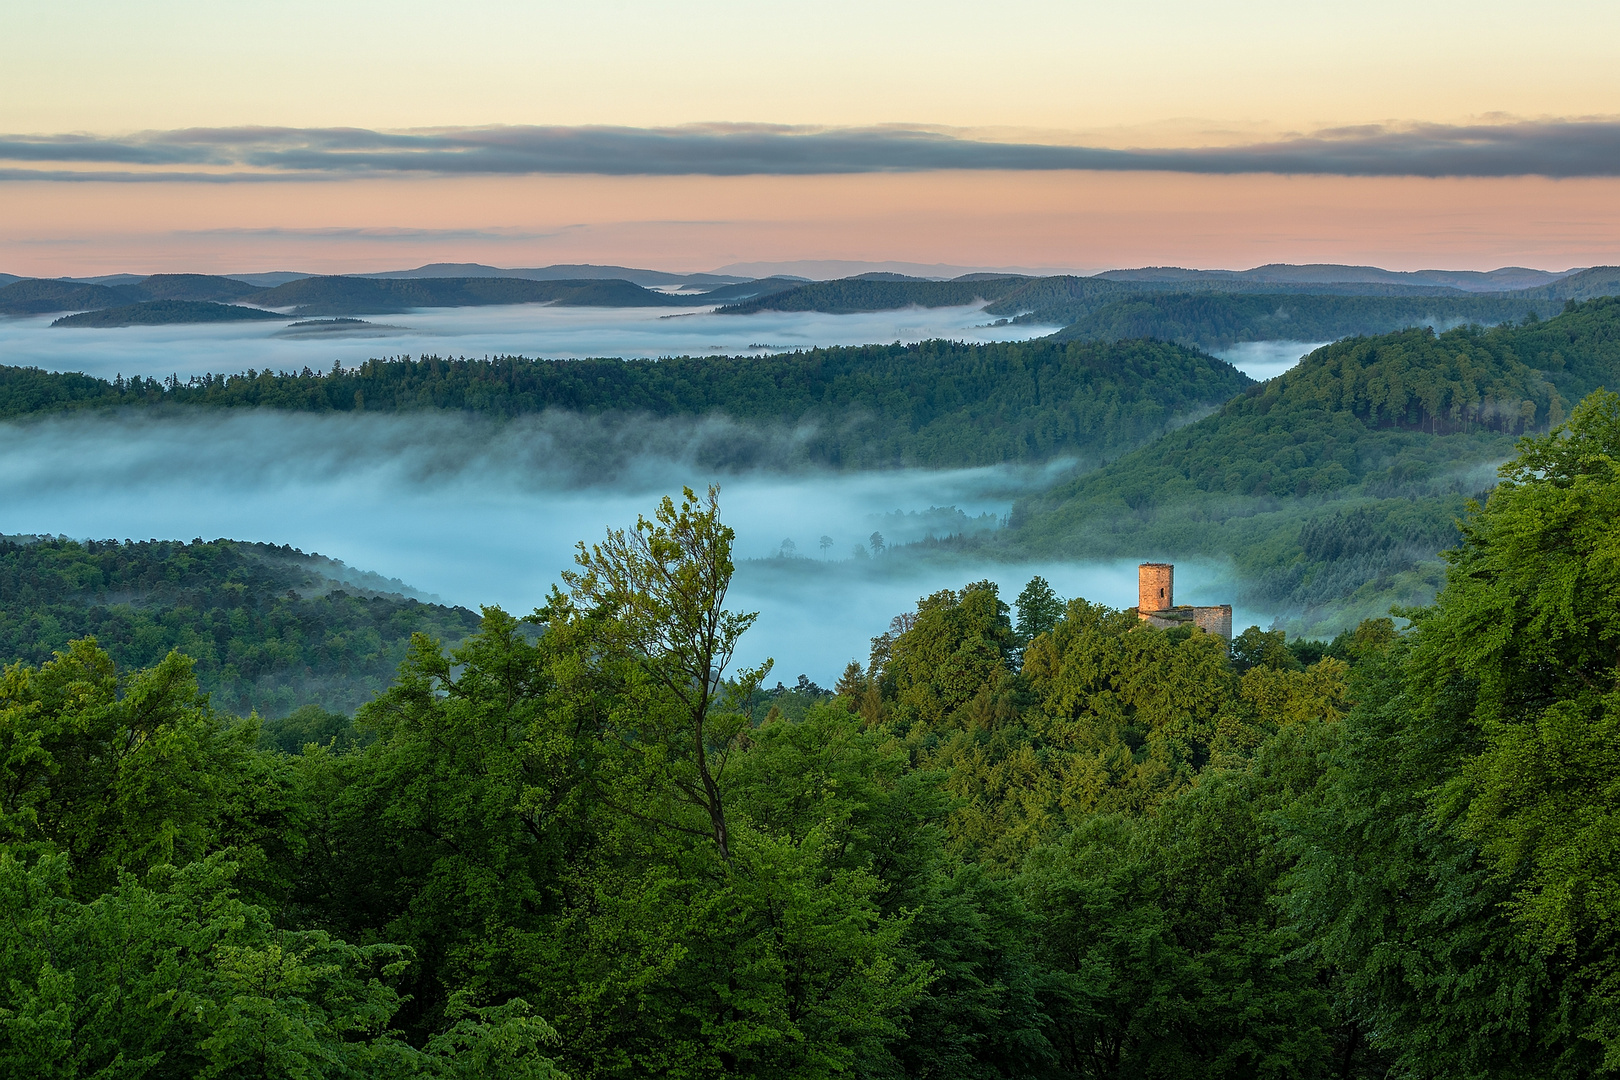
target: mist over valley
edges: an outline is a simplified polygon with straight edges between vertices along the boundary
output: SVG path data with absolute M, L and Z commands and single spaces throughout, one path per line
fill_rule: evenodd
M 836 315 L 818 312 L 762 312 L 747 316 L 717 316 L 709 308 L 671 309 L 572 307 L 527 304 L 472 308 L 435 308 L 369 318 L 350 335 L 287 331 L 300 320 L 289 317 L 284 322 L 51 329 L 52 315 L 0 319 L 0 363 L 98 375 L 186 376 L 259 370 L 328 369 L 335 363 L 351 368 L 379 355 L 536 356 L 559 358 L 761 354 L 820 346 L 919 341 L 940 338 L 969 341 L 1016 341 L 1048 334 L 1055 327 L 994 325 L 977 305 Z
M 894 551 L 870 558 L 870 535 L 879 531 L 892 547 L 969 530 L 997 529 L 1018 496 L 1045 489 L 1071 465 L 943 470 L 909 469 L 837 473 L 785 465 L 729 470 L 695 463 L 707 440 L 737 436 L 723 422 L 638 421 L 633 428 L 579 417 L 547 416 L 507 425 L 461 416 L 326 416 L 234 411 L 175 417 L 84 416 L 0 425 L 0 532 L 105 539 L 220 537 L 293 546 L 393 579 L 449 605 L 497 604 L 521 616 L 541 605 L 580 541 L 598 542 L 607 528 L 625 528 L 683 486 L 721 485 L 725 520 L 737 530 L 737 571 L 727 605 L 762 612 L 739 657 L 746 664 L 774 657 L 787 681 L 802 673 L 827 686 L 849 660 L 866 657 L 869 640 L 928 593 L 982 579 L 996 580 L 1010 599 L 1037 573 L 1063 594 L 1126 607 L 1134 595 L 1134 562 L 987 557 L 970 553 Z M 1213 565 L 1187 568 L 1189 589 L 1217 595 L 1224 588 Z M 793 431 L 758 435 L 791 445 Z M 782 558 L 783 540 L 792 540 L 798 557 Z

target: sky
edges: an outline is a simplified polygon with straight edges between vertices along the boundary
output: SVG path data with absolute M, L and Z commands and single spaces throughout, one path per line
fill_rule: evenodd
M 1398 269 L 1580 266 L 1620 261 L 1620 4 L 1588 2 L 1154 2 L 855 3 L 421 2 L 10 2 L 0 43 L 0 272 L 47 275 L 156 271 L 373 270 L 445 260 L 520 266 L 593 261 L 695 271 L 733 263 L 833 259 L 1092 269 L 1171 264 L 1237 268 L 1271 261 L 1372 263 Z

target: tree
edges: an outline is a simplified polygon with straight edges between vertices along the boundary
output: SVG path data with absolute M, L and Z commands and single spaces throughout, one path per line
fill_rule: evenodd
M 1018 614 L 1015 630 L 1020 650 L 1040 634 L 1050 632 L 1064 614 L 1065 602 L 1058 597 L 1044 577 L 1036 576 L 1028 582 L 1015 601 L 1015 609 Z
M 869 538 L 869 546 L 872 554 L 875 556 L 881 555 L 887 546 L 884 538 L 880 532 L 874 531 Z
M 1599 391 L 1579 404 L 1567 425 L 1543 437 L 1520 440 L 1518 457 L 1501 468 L 1502 481 L 1485 506 L 1464 523 L 1462 545 L 1449 554 L 1447 585 L 1430 611 L 1413 614 L 1416 629 L 1408 691 L 1420 725 L 1462 722 L 1472 733 L 1469 753 L 1432 800 L 1434 811 L 1476 843 L 1502 880 L 1512 883 L 1511 916 L 1535 946 L 1567 959 L 1598 1010 L 1578 1032 L 1604 1045 L 1607 1069 L 1620 1069 L 1620 806 L 1620 413 L 1620 395 Z
M 199 693 L 189 660 L 173 652 L 152 668 L 123 674 L 93 639 L 75 641 L 40 668 L 15 663 L 0 673 L 0 841 L 46 846 L 67 855 L 75 871 L 75 886 L 92 894 L 113 886 L 122 870 L 198 860 L 228 841 L 249 839 L 253 817 L 273 810 L 277 799 L 273 789 L 258 793 L 263 805 L 252 811 L 235 800 L 240 788 L 251 783 L 250 748 L 256 732 L 247 725 L 226 726 Z M 227 821 L 232 812 L 248 811 L 245 820 Z
M 824 534 L 819 538 L 819 546 L 824 558 L 829 549 L 833 548 L 834 541 L 831 536 Z
M 741 636 L 758 616 L 723 609 L 734 566 L 730 557 L 735 531 L 720 522 L 717 486 L 711 486 L 704 501 L 686 487 L 679 507 L 666 495 L 651 522 L 641 516 L 632 530 L 609 530 L 606 540 L 588 548 L 581 542 L 575 559 L 582 570 L 563 572 L 572 604 L 595 616 L 600 644 L 639 673 L 641 685 L 630 686 L 634 708 L 620 712 L 612 734 L 645 775 L 659 777 L 678 801 L 702 811 L 715 846 L 729 864 L 733 854 L 720 781 L 728 761 L 749 721 L 741 712 L 721 713 L 719 706 L 748 700 L 773 663 L 739 673 L 737 685 L 728 689 L 725 673 Z M 690 827 L 665 821 L 679 830 Z

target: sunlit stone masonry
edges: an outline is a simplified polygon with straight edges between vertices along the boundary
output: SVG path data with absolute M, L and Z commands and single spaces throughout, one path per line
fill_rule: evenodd
M 1139 619 L 1157 627 L 1168 629 L 1190 624 L 1229 640 L 1232 636 L 1232 608 L 1230 604 L 1211 606 L 1176 606 L 1173 595 L 1173 564 L 1163 563 L 1139 563 L 1139 601 L 1137 612 Z

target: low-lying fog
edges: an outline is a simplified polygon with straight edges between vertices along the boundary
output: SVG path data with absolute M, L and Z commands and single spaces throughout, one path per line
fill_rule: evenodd
M 432 354 L 462 356 L 509 355 L 555 358 L 754 354 L 819 346 L 918 341 L 939 338 L 978 342 L 1020 340 L 1050 334 L 1055 327 L 987 325 L 993 321 L 978 305 L 843 315 L 764 312 L 747 315 L 714 315 L 709 308 L 672 313 L 670 309 L 566 307 L 531 305 L 424 309 L 407 314 L 363 316 L 368 326 L 337 333 L 328 327 L 290 329 L 279 321 L 111 328 L 50 327 L 53 316 L 0 319 L 0 363 L 86 373 L 111 378 L 119 374 L 153 376 L 270 370 L 329 369 L 335 360 L 349 368 L 375 356 Z
M 736 528 L 739 567 L 728 606 L 762 612 L 739 659 L 748 663 L 772 655 L 785 682 L 802 673 L 827 686 L 849 659 L 866 657 L 869 639 L 924 594 L 989 576 L 1009 602 L 1035 572 L 1046 576 L 1060 593 L 1128 607 L 1136 600 L 1133 563 L 1014 564 L 920 559 L 909 553 L 862 559 L 852 556 L 878 530 L 891 542 L 915 539 L 958 515 L 926 512 L 951 505 L 981 528 L 1007 512 L 1018 493 L 1050 482 L 1050 472 L 1010 469 L 845 473 L 767 470 L 715 475 L 691 463 L 716 422 L 638 424 L 635 437 L 593 421 L 548 416 L 501 428 L 460 416 L 343 417 L 239 412 L 153 419 L 93 416 L 0 425 L 0 533 L 62 534 L 73 538 L 230 538 L 292 544 L 395 579 L 454 604 L 494 603 L 523 614 L 535 607 L 571 560 L 573 545 L 650 513 L 660 495 L 719 480 L 724 518 Z M 1214 567 L 1181 566 L 1178 596 L 1190 603 L 1217 603 L 1229 598 Z M 1237 611 L 1237 626 L 1267 621 L 1254 612 Z M 798 558 L 778 557 L 787 538 L 793 540 Z M 792 440 L 789 432 L 758 438 Z
M 1271 379 L 1295 366 L 1304 356 L 1328 343 L 1325 342 L 1312 343 L 1288 341 L 1259 341 L 1239 343 L 1210 351 L 1251 377 L 1262 382 Z
M 946 338 L 974 342 L 1025 340 L 1054 332 L 1055 326 L 997 325 L 977 305 L 842 315 L 766 312 L 737 316 L 712 314 L 709 308 L 673 313 L 668 309 L 562 307 L 531 305 L 425 309 L 407 314 L 364 316 L 365 326 L 338 331 L 329 320 L 314 328 L 290 328 L 279 321 L 111 328 L 49 327 L 55 316 L 0 318 L 0 363 L 113 377 L 119 374 L 154 376 L 270 370 L 329 369 L 335 360 L 349 368 L 376 356 L 433 354 L 463 356 L 510 355 L 556 358 L 761 354 L 809 347 Z M 1266 379 L 1281 373 L 1321 343 L 1246 342 L 1213 351 L 1255 379 Z

